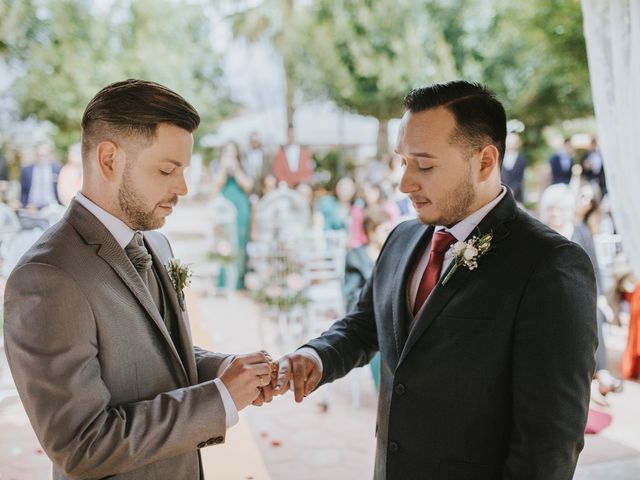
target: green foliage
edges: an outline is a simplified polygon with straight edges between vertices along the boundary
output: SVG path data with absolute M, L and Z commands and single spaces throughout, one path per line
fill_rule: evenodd
M 451 46 L 457 68 L 463 78 L 485 83 L 493 89 L 504 103 L 510 118 L 517 118 L 525 123 L 524 141 L 529 150 L 540 151 L 543 146 L 542 128 L 565 120 L 593 115 L 587 59 L 579 0 L 548 0 L 533 2 L 513 2 L 506 0 L 440 0 L 425 3 L 425 7 L 440 25 L 448 42 Z
M 81 115 L 87 103 L 98 90 L 109 83 L 128 78 L 142 78 L 156 81 L 176 90 L 193 104 L 201 114 L 204 128 L 211 127 L 234 107 L 222 82 L 222 70 L 209 42 L 210 24 L 199 7 L 169 0 L 114 1 L 104 12 L 93 2 L 78 0 L 51 0 L 40 2 L 13 2 L 3 8 L 12 22 L 2 27 L 0 45 L 3 53 L 25 70 L 14 86 L 23 117 L 33 115 L 39 119 L 49 121 L 57 127 L 56 142 L 62 146 L 78 140 Z M 15 27 L 21 17 L 29 19 L 22 31 Z
M 300 58 L 306 91 L 316 94 L 323 94 L 344 109 L 364 115 L 370 115 L 380 120 L 387 120 L 401 115 L 403 98 L 409 90 L 419 85 L 446 80 L 456 76 L 456 71 L 451 50 L 438 26 L 422 8 L 415 8 L 417 2 L 410 0 L 380 1 L 316 0 L 306 19 L 308 23 L 300 29 L 306 34 L 299 39 L 304 47 L 304 55 Z

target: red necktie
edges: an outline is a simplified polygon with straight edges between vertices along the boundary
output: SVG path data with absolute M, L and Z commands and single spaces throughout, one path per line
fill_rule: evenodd
M 448 232 L 441 230 L 434 234 L 431 244 L 431 249 L 429 259 L 418 289 L 414 305 L 413 314 L 415 316 L 422 306 L 437 283 L 440 277 L 444 259 L 446 252 L 452 244 L 456 242 L 456 238 Z

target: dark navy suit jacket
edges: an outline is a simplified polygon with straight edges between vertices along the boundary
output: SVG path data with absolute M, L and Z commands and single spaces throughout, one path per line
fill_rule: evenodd
M 583 444 L 596 346 L 596 287 L 593 268 L 584 250 L 517 208 L 510 191 L 478 226 L 480 234 L 493 233 L 492 249 L 479 259 L 477 270 L 459 267 L 444 286 L 440 280 L 409 334 L 406 327 L 410 317 L 407 293 L 411 275 L 435 228 L 412 220 L 401 224 L 390 235 L 354 309 L 322 335 L 306 344 L 318 351 L 324 367 L 321 384 L 335 381 L 353 368 L 366 365 L 378 349 L 381 354 L 381 380 L 378 404 L 375 478 L 381 480 L 449 480 L 571 480 Z

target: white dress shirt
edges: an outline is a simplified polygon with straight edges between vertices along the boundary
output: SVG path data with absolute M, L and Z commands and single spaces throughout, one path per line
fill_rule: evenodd
M 129 244 L 136 232 L 121 220 L 108 212 L 96 204 L 78 191 L 74 199 L 88 210 L 104 225 L 123 249 Z M 232 398 L 223 382 L 217 377 L 214 382 L 218 389 L 225 409 L 226 427 L 229 428 L 236 424 L 239 420 L 238 411 Z
M 478 225 L 485 217 L 502 199 L 506 193 L 506 189 L 503 185 L 501 192 L 496 198 L 447 230 L 444 226 L 436 226 L 434 233 L 440 231 L 445 230 L 452 234 L 457 241 L 465 241 Z M 420 283 L 426 269 L 431 250 L 431 240 L 412 274 L 409 286 L 409 297 L 410 311 L 413 311 L 416 298 Z M 446 251 L 440 276 L 444 274 L 453 259 L 451 250 Z M 416 315 L 420 315 L 422 309 L 427 302 L 425 301 L 421 309 Z
M 300 145 L 296 144 L 290 144 L 285 147 L 285 155 L 291 172 L 295 172 L 299 169 L 300 149 Z
M 493 208 L 499 203 L 506 194 L 506 188 L 503 186 L 500 193 L 496 198 L 449 229 L 442 226 L 436 226 L 434 233 L 441 230 L 446 230 L 454 236 L 457 241 L 464 241 Z M 431 243 L 430 241 L 412 275 L 409 285 L 409 296 L 410 310 L 412 312 L 420 283 L 427 265 L 431 249 Z M 296 352 L 309 356 L 315 360 L 322 370 L 322 362 L 320 357 L 316 350 L 310 347 L 303 347 Z M 441 274 L 442 276 L 452 261 L 452 254 L 449 249 L 445 254 Z M 423 305 L 417 314 L 419 316 L 427 302 L 425 301 Z

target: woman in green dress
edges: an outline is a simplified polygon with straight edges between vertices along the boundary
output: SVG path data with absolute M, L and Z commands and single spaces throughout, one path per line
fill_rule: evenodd
M 237 280 L 236 289 L 244 289 L 244 278 L 247 268 L 247 244 L 249 240 L 251 217 L 251 207 L 249 199 L 249 195 L 253 188 L 254 181 L 242 170 L 239 148 L 235 142 L 227 142 L 221 149 L 219 164 L 213 174 L 214 193 L 220 193 L 235 206 L 237 213 L 237 237 L 235 262 L 237 273 Z M 226 275 L 220 274 L 218 287 L 224 287 L 226 282 Z

